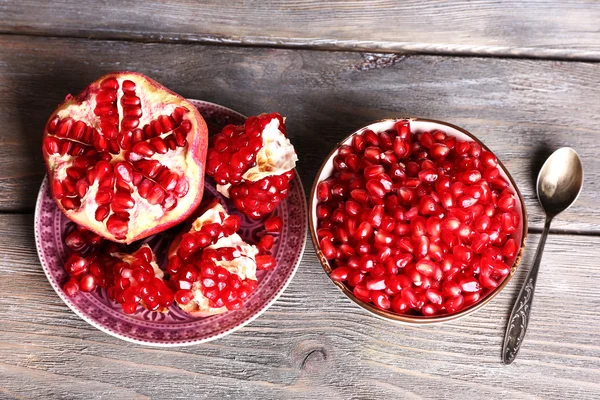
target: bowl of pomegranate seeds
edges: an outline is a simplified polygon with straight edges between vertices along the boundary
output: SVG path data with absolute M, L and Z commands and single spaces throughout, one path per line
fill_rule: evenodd
M 323 267 L 337 287 L 352 300 L 374 315 L 393 321 L 417 324 L 443 322 L 467 315 L 483 307 L 507 285 L 520 263 L 527 235 L 527 217 L 523 199 L 514 181 L 504 166 L 482 142 L 465 130 L 444 122 L 422 119 L 386 119 L 360 129 L 345 139 L 330 153 L 317 175 L 310 197 L 310 228 L 312 240 Z

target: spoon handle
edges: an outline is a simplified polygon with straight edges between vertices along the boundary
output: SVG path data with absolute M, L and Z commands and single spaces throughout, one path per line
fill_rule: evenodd
M 535 287 L 538 273 L 547 236 L 552 219 L 551 217 L 547 217 L 545 223 L 544 229 L 539 242 L 533 265 L 528 273 L 523 286 L 514 305 L 507 325 L 502 352 L 504 364 L 508 365 L 512 363 L 516 357 L 523 341 L 529 321 Z

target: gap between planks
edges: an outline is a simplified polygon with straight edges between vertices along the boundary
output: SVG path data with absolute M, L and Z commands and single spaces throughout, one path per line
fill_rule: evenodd
M 488 58 L 572 62 L 581 62 L 596 63 L 600 62 L 600 51 L 581 51 L 562 49 L 544 49 L 525 47 L 515 47 L 480 45 L 479 46 L 447 44 L 440 43 L 434 44 L 411 42 L 368 41 L 329 39 L 270 37 L 261 37 L 257 36 L 237 38 L 217 35 L 183 35 L 175 33 L 153 34 L 130 32 L 116 34 L 109 31 L 103 31 L 88 35 L 53 34 L 49 35 L 42 32 L 33 31 L 25 33 L 0 30 L 0 36 L 14 36 L 77 39 L 99 41 L 111 41 L 156 44 L 210 45 L 219 46 L 268 48 L 339 52 L 380 53 L 396 54 L 404 56 L 417 55 Z

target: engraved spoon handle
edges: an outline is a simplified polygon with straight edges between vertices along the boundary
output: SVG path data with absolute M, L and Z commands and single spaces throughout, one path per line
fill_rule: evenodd
M 502 352 L 503 362 L 507 365 L 512 363 L 516 357 L 520 348 L 527 330 L 536 282 L 539 269 L 546 240 L 552 219 L 553 218 L 547 215 L 543 232 L 540 239 L 533 264 L 527 276 L 515 303 L 507 325 Z

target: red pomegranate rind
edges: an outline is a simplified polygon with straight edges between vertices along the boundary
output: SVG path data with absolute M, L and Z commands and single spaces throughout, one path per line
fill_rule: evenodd
M 211 144 L 208 153 L 207 174 L 214 177 L 217 183 L 217 190 L 231 199 L 237 208 L 252 219 L 257 219 L 273 211 L 277 204 L 288 195 L 290 180 L 294 177 L 293 169 L 297 160 L 297 156 L 293 147 L 285 134 L 285 126 L 283 117 L 275 112 L 249 118 L 243 126 L 228 125 L 218 134 L 211 138 Z
M 228 215 L 223 207 L 218 203 L 214 203 L 192 224 L 190 231 L 180 234 L 173 242 L 169 251 L 169 260 L 167 270 L 171 276 L 170 282 L 175 294 L 175 300 L 182 310 L 196 317 L 204 317 L 242 308 L 244 299 L 257 287 L 256 274 L 258 248 L 244 242 L 236 232 L 241 224 L 238 217 Z
M 331 278 L 348 286 L 358 299 L 394 313 L 431 316 L 455 313 L 481 300 L 508 276 L 518 252 L 515 233 L 520 223 L 516 195 L 508 187 L 508 182 L 501 177 L 495 156 L 475 142 L 462 141 L 441 131 L 412 133 L 409 121 L 398 121 L 393 130 L 378 132 L 368 130 L 354 136 L 350 145 L 342 145 L 333 161 L 334 174 L 317 185 L 317 236 L 321 251 L 332 267 Z
M 112 241 L 130 243 L 167 229 L 186 219 L 199 206 L 203 192 L 203 184 L 208 135 L 206 123 L 193 105 L 183 98 L 142 74 L 130 72 L 120 72 L 106 75 L 93 82 L 78 95 L 70 97 L 55 110 L 46 125 L 43 135 L 42 150 L 48 173 L 53 197 L 66 216 L 78 224 Z

